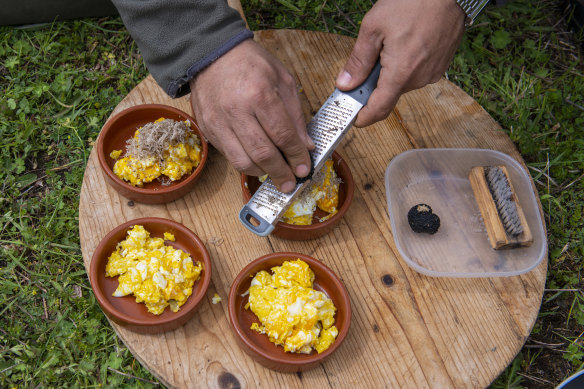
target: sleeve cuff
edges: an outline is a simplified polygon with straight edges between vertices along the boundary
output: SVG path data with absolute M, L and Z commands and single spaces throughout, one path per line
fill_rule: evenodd
M 171 82 L 167 87 L 166 93 L 173 98 L 181 97 L 189 93 L 190 91 L 189 81 L 223 55 L 243 41 L 248 39 L 253 38 L 253 32 L 247 29 L 244 29 L 232 37 L 221 46 L 193 64 L 188 68 L 186 74 Z

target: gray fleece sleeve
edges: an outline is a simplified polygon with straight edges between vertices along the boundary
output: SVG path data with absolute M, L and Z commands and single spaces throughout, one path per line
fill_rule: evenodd
M 120 14 L 125 25 L 140 49 L 146 66 L 157 82 L 170 97 L 180 97 L 190 91 L 188 81 L 222 55 L 241 42 L 252 37 L 253 33 L 247 29 L 238 12 L 227 5 L 226 0 L 112 0 Z

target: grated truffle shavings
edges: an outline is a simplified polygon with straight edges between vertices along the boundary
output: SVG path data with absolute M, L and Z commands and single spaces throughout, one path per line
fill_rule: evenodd
M 316 172 L 311 176 L 312 184 L 305 187 L 300 193 L 297 198 L 303 205 L 307 205 L 310 200 L 310 194 L 313 188 L 313 187 L 317 186 L 326 189 L 326 197 L 332 197 L 335 184 L 336 185 L 340 185 L 343 181 L 340 176 L 336 176 L 331 180 L 330 185 L 323 185 L 326 177 L 325 169 L 324 168 Z
M 126 151 L 126 155 L 130 155 L 137 159 L 142 160 L 153 158 L 162 162 L 164 159 L 164 151 L 170 147 L 184 142 L 189 130 L 186 123 L 182 121 L 178 121 L 171 119 L 166 119 L 149 123 L 140 128 L 136 137 L 130 138 L 127 142 Z

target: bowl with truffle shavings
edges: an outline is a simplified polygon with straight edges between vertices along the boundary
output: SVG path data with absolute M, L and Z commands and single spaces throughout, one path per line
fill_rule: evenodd
M 131 107 L 115 115 L 108 120 L 100 132 L 96 145 L 99 162 L 107 182 L 121 195 L 137 202 L 154 204 L 173 201 L 185 195 L 193 189 L 204 168 L 208 154 L 208 145 L 193 117 L 177 108 L 160 104 L 145 104 Z
M 320 172 L 315 172 L 310 183 L 298 197 L 289 207 L 277 223 L 270 235 L 289 240 L 307 240 L 319 238 L 330 232 L 340 222 L 350 206 L 354 193 L 354 180 L 349 167 L 347 163 L 341 155 L 335 151 Z M 244 202 L 248 202 L 261 185 L 263 177 L 250 176 L 241 174 L 241 185 Z

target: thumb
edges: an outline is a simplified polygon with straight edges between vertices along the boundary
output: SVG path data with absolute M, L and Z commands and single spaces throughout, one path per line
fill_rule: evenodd
M 351 90 L 363 83 L 375 65 L 380 53 L 381 45 L 368 37 L 365 37 L 360 33 L 350 56 L 345 65 L 337 77 L 336 82 L 336 87 L 341 90 Z

